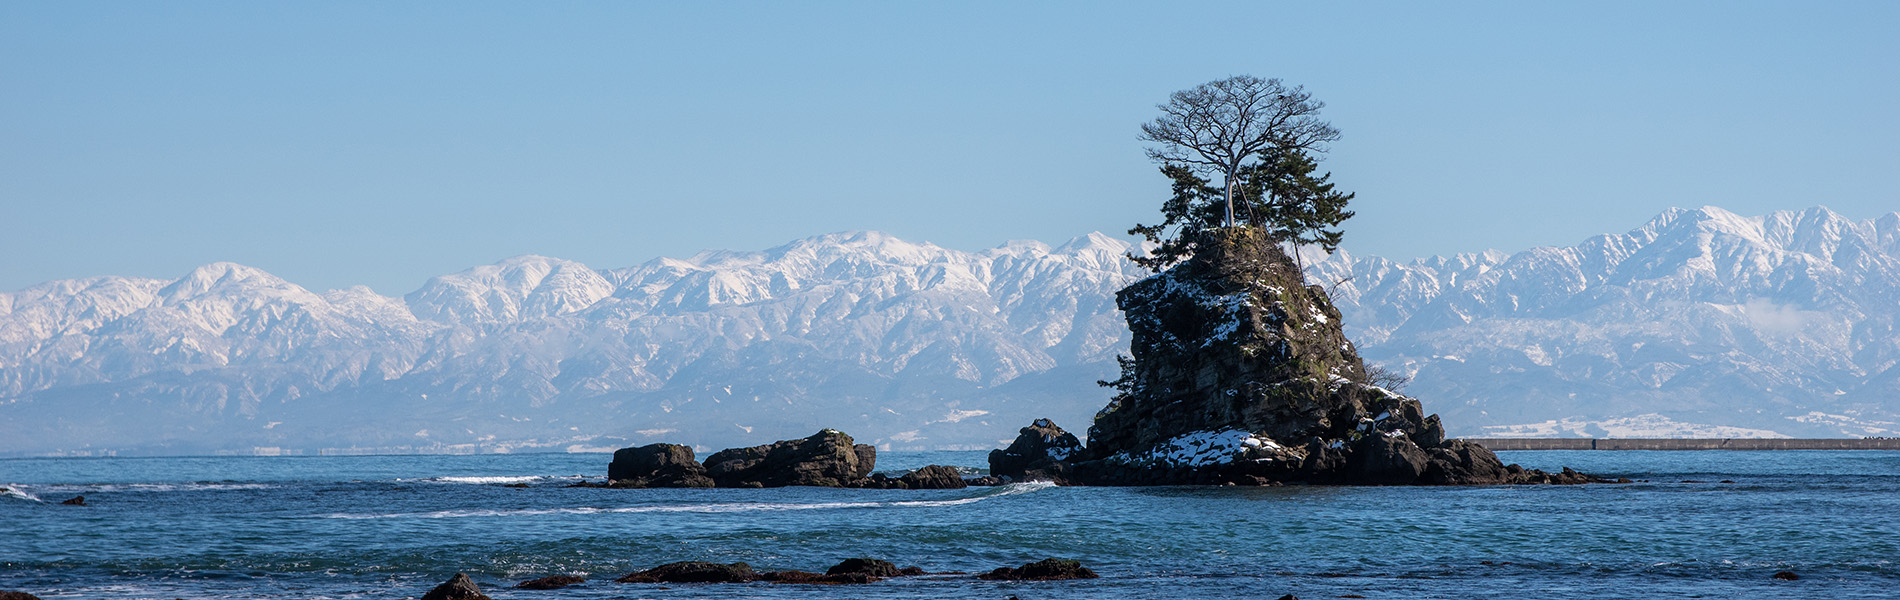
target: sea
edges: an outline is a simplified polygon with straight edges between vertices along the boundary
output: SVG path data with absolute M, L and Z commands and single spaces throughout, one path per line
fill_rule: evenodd
M 461 571 L 496 599 L 846 598 L 850 599 L 1317 598 L 1831 598 L 1900 598 L 1900 451 L 1501 452 L 1503 460 L 1545 470 L 1566 467 L 1636 482 L 1616 485 L 1431 487 L 1060 487 L 1035 482 L 957 490 L 747 489 L 608 489 L 568 487 L 579 481 L 602 481 L 610 456 L 601 454 L 0 459 L 0 590 L 25 591 L 45 599 L 414 598 Z M 751 584 L 620 584 L 622 574 L 674 561 L 746 562 L 760 569 L 821 571 L 850 556 L 880 558 L 937 574 L 846 586 Z M 993 582 L 968 575 L 1050 557 L 1078 559 L 1100 579 L 1047 582 Z M 885 452 L 878 469 L 897 474 L 928 463 L 983 468 L 983 452 Z M 517 582 L 555 574 L 587 576 L 585 584 L 550 592 L 510 589 Z M 83 495 L 86 507 L 59 503 Z

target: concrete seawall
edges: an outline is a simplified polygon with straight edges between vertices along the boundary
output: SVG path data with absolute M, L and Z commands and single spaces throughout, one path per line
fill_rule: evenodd
M 1900 450 L 1900 438 L 1880 438 L 1860 439 L 1838 438 L 1798 439 L 1672 439 L 1616 438 L 1595 439 L 1582 438 L 1466 438 L 1493 451 L 1530 450 Z

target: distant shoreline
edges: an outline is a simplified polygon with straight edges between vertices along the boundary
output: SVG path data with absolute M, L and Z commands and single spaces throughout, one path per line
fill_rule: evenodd
M 1541 450 L 1900 450 L 1900 438 L 1807 438 L 1727 439 L 1635 438 L 1464 438 L 1494 451 Z

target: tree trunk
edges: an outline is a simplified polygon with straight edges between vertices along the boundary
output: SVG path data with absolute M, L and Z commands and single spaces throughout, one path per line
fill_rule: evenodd
M 1225 226 L 1230 227 L 1235 226 L 1234 207 L 1233 200 L 1234 178 L 1234 173 L 1230 171 L 1225 178 Z

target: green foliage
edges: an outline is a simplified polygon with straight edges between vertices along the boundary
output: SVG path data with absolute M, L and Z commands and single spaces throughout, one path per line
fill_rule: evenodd
M 1303 151 L 1270 150 L 1256 155 L 1258 160 L 1240 169 L 1236 189 L 1236 216 L 1245 224 L 1266 231 L 1275 242 L 1291 242 L 1301 245 L 1319 245 L 1328 252 L 1335 251 L 1344 234 L 1336 227 L 1355 213 L 1344 210 L 1355 194 L 1337 191 L 1328 174 L 1315 175 L 1317 161 Z M 1132 261 L 1157 273 L 1191 256 L 1202 232 L 1220 226 L 1224 219 L 1225 193 L 1184 164 L 1163 164 L 1159 170 L 1172 181 L 1172 196 L 1162 205 L 1163 222 L 1153 225 L 1138 224 L 1128 231 L 1156 245 L 1148 257 L 1129 255 Z
M 1120 376 L 1116 381 L 1097 380 L 1098 386 L 1116 389 L 1123 395 L 1132 393 L 1136 385 L 1136 361 L 1131 357 L 1124 355 L 1117 355 L 1116 359 L 1120 370 Z
M 1247 197 L 1247 214 L 1249 223 L 1265 229 L 1277 241 L 1289 241 L 1299 246 L 1318 245 L 1328 253 L 1335 251 L 1344 234 L 1337 227 L 1355 214 L 1344 209 L 1356 194 L 1337 191 L 1328 173 L 1314 176 L 1318 162 L 1304 152 L 1271 152 L 1265 159 L 1251 167 L 1244 180 Z

